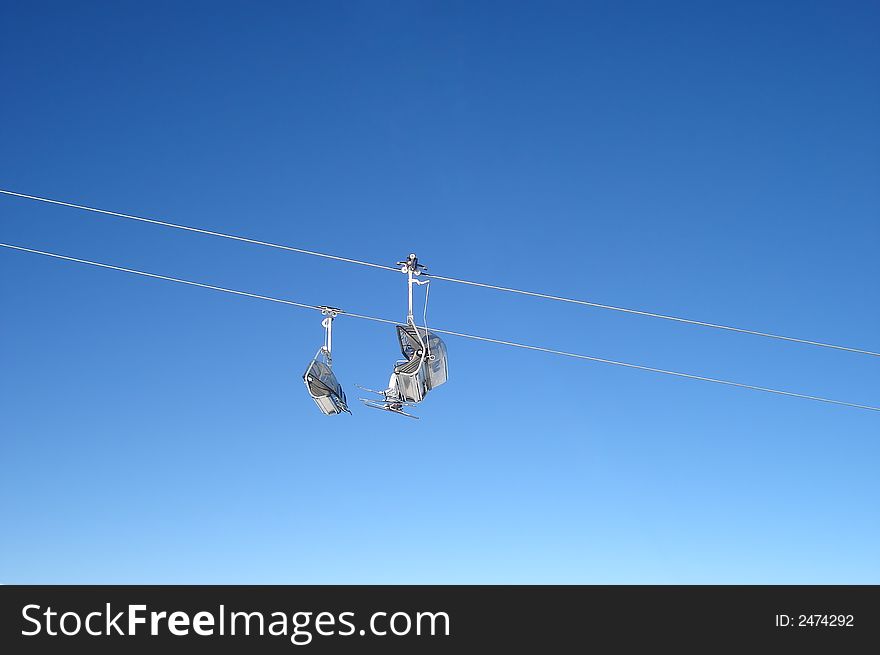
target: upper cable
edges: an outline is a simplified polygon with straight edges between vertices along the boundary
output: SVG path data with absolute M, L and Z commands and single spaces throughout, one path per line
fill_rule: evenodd
M 573 298 L 439 275 L 430 274 L 431 279 L 567 303 L 715 329 L 848 352 L 876 357 L 880 357 L 880 352 L 859 348 L 828 343 L 699 320 L 611 305 Z M 225 233 L 114 211 L 0 189 L 0 194 L 78 209 L 155 225 L 197 233 L 246 243 L 384 270 L 399 272 L 399 268 L 361 260 Z

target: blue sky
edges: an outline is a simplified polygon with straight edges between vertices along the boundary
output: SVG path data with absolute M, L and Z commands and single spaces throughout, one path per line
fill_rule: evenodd
M 880 274 L 880 122 L 878 6 L 870 2 L 554 2 L 108 3 L 6 3 L 0 41 L 4 89 L 0 106 L 0 187 L 390 264 L 414 250 L 434 272 L 876 350 L 880 345 L 876 282 Z M 303 310 L 3 250 L 0 254 L 0 400 L 0 582 L 60 583 L 880 583 L 880 415 L 450 338 L 450 381 L 418 407 L 418 423 L 355 406 L 353 416 L 323 418 L 307 396 L 299 376 L 321 341 L 320 317 Z M 880 360 L 436 282 L 428 321 L 439 327 L 868 404 L 880 404 Z M 406 312 L 402 276 L 0 196 L 0 241 L 393 319 Z M 336 371 L 353 398 L 356 383 L 381 386 L 398 354 L 392 327 L 342 318 L 333 333 Z

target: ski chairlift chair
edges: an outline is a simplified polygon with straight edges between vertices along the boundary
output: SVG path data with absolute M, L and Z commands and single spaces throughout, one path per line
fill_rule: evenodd
M 395 363 L 388 388 L 383 391 L 361 388 L 379 395 L 381 399 L 359 399 L 369 407 L 389 411 L 413 418 L 419 418 L 404 412 L 403 407 L 411 407 L 422 401 L 430 390 L 445 383 L 448 377 L 448 363 L 446 346 L 441 338 L 424 327 L 417 327 L 414 321 L 412 307 L 412 288 L 414 284 L 427 285 L 429 281 L 416 281 L 414 277 L 422 274 L 427 269 L 418 262 L 416 255 L 412 254 L 404 262 L 398 262 L 402 270 L 408 277 L 408 310 L 406 323 L 395 325 L 403 360 Z
M 399 397 L 406 402 L 418 403 L 423 400 L 428 391 L 446 382 L 448 375 L 447 353 L 445 344 L 441 338 L 424 328 L 417 327 L 414 323 L 408 321 L 406 325 L 397 325 L 396 330 L 402 353 L 407 359 L 396 363 L 393 372 Z
M 344 412 L 351 413 L 348 407 L 345 394 L 332 369 L 332 321 L 342 310 L 330 307 L 321 307 L 322 315 L 326 316 L 322 321 L 322 325 L 325 329 L 325 342 L 308 366 L 303 375 L 304 382 L 309 394 L 324 415 L 335 415 Z

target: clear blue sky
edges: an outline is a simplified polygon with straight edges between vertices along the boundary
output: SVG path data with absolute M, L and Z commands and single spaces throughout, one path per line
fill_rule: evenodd
M 0 187 L 392 264 L 413 250 L 436 272 L 872 349 L 880 348 L 880 257 L 880 46 L 880 9 L 875 2 L 608 2 L 584 3 L 426 2 L 234 3 L 6 3 L 0 34 Z M 320 317 L 311 312 L 3 250 L 0 254 L 0 432 L 0 583 L 880 583 L 880 415 L 450 338 L 450 381 L 420 405 L 418 423 L 355 406 L 353 416 L 323 418 L 307 396 L 299 376 L 321 341 Z M 880 360 L 436 282 L 429 321 L 439 327 L 870 404 L 880 404 Z M 406 293 L 401 276 L 4 197 L 0 199 L 1 241 L 307 302 L 402 320 Z M 336 323 L 335 369 L 353 399 L 356 383 L 382 386 L 398 353 L 393 328 L 342 318 Z

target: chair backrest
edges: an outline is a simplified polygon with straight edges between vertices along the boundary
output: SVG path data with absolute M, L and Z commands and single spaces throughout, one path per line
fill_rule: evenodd
M 428 389 L 432 389 L 445 383 L 448 378 L 448 362 L 446 345 L 440 337 L 432 333 L 428 332 L 426 336 L 427 348 L 430 356 L 425 363 L 426 376 Z
M 344 392 L 331 368 L 325 363 L 316 358 L 309 365 L 303 375 L 304 382 L 310 395 L 324 414 L 329 415 L 338 414 L 347 411 L 347 404 Z
M 410 324 L 396 326 L 402 354 L 408 359 L 395 366 L 394 373 L 397 379 L 399 393 L 402 399 L 411 402 L 419 402 L 423 400 L 428 391 L 446 382 L 448 377 L 447 347 L 440 337 L 422 328 L 417 328 Z

